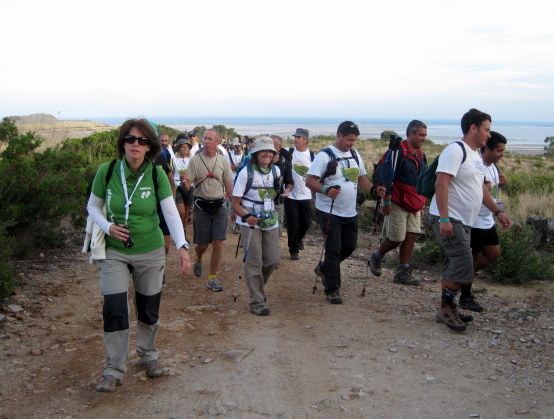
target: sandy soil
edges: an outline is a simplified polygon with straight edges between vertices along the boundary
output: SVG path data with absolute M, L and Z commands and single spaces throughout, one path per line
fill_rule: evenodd
M 325 302 L 320 282 L 313 295 L 314 267 L 320 255 L 320 236 L 316 234 L 309 237 L 300 261 L 290 261 L 282 238 L 283 259 L 267 287 L 271 315 L 259 318 L 247 312 L 247 287 L 239 283 L 239 299 L 232 301 L 241 261 L 234 258 L 237 235 L 230 235 L 220 276 L 226 291 L 216 294 L 204 288 L 205 278 L 177 278 L 175 252 L 171 251 L 161 313 L 162 325 L 158 340 L 161 358 L 170 370 L 168 377 L 148 380 L 132 349 L 124 385 L 109 395 L 93 391 L 103 366 L 101 299 L 99 295 L 97 270 L 80 251 L 78 239 L 67 249 L 53 251 L 20 264 L 24 287 L 4 304 L 5 317 L 0 321 L 0 418 L 52 417 L 73 418 L 189 418 L 219 416 L 234 418 L 507 418 L 554 418 L 554 284 L 542 283 L 524 287 L 507 287 L 481 281 L 479 299 L 489 310 L 477 315 L 464 334 L 453 332 L 434 321 L 439 292 L 436 272 L 419 269 L 416 274 L 426 281 L 418 288 L 396 285 L 391 282 L 396 256 L 389 257 L 383 277 L 376 279 L 369 274 L 365 296 L 360 295 L 365 281 L 364 244 L 356 255 L 344 263 L 342 293 L 346 303 L 336 307 Z

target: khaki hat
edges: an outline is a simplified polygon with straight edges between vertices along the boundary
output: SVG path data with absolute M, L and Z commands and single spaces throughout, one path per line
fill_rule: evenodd
M 264 136 L 255 139 L 254 146 L 251 151 L 251 154 L 253 154 L 260 151 L 271 151 L 275 153 L 278 153 L 275 149 L 273 144 L 273 140 L 270 137 Z

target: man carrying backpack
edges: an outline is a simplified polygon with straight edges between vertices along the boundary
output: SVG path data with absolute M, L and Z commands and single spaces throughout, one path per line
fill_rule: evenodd
M 368 262 L 371 271 L 376 277 L 381 275 L 381 263 L 385 254 L 399 246 L 399 265 L 394 276 L 393 282 L 400 284 L 417 286 L 421 283 L 412 276 L 410 262 L 415 242 L 421 230 L 421 213 L 427 199 L 416 192 L 416 186 L 419 175 L 426 167 L 426 157 L 421 148 L 425 141 L 427 133 L 427 127 L 422 121 L 412 120 L 408 125 L 406 132 L 407 139 L 401 142 L 396 167 L 391 170 L 377 170 L 376 184 L 386 186 L 387 190 L 384 200 L 382 210 L 384 215 L 389 217 L 389 228 L 388 235 L 377 250 L 371 254 Z M 388 151 L 380 161 L 379 165 L 384 164 Z
M 334 145 L 323 149 L 315 158 L 307 174 L 306 186 L 316 194 L 316 208 L 319 216 L 320 226 L 324 236 L 325 257 L 323 263 L 318 264 L 315 269 L 316 274 L 322 278 L 327 299 L 332 304 L 342 304 L 340 293 L 341 279 L 340 270 L 340 263 L 351 255 L 357 245 L 358 215 L 356 209 L 356 199 L 358 186 L 368 191 L 378 189 L 380 197 L 385 195 L 385 187 L 374 188 L 366 175 L 366 171 L 361 157 L 357 151 L 353 148 L 360 134 L 358 126 L 350 121 L 344 121 L 339 125 Z
M 460 289 L 471 287 L 474 273 L 470 237 L 471 227 L 475 221 L 482 203 L 489 209 L 504 228 L 508 228 L 512 223 L 498 206 L 485 184 L 485 176 L 478 166 L 482 161 L 477 149 L 484 146 L 490 137 L 491 116 L 476 109 L 471 109 L 462 117 L 461 126 L 464 135 L 461 143 L 453 143 L 446 147 L 439 157 L 436 172 L 435 192 L 430 207 L 430 223 L 448 259 L 442 274 L 442 290 L 440 307 L 435 318 L 455 331 L 465 331 L 467 322 L 472 320 L 472 316 L 460 316 L 455 305 L 455 298 Z
M 291 260 L 299 260 L 299 250 L 303 250 L 303 239 L 310 226 L 312 213 L 311 212 L 311 204 L 312 194 L 305 184 L 305 178 L 311 163 L 314 159 L 314 152 L 308 149 L 309 133 L 308 129 L 297 128 L 294 137 L 294 143 L 295 147 L 289 149 L 290 158 L 292 165 L 292 171 L 294 186 L 288 198 L 285 198 L 284 206 L 287 223 L 288 246 Z

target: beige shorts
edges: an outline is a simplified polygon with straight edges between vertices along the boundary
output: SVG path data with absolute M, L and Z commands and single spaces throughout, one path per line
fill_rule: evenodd
M 421 211 L 418 211 L 416 214 L 410 213 L 394 203 L 392 203 L 392 209 L 389 219 L 388 240 L 396 242 L 401 242 L 405 240 L 406 234 L 408 232 L 419 234 L 421 233 Z

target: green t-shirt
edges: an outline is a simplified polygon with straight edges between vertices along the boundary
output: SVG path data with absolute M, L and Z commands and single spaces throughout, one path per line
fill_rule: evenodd
M 129 208 L 129 218 L 127 223 L 133 240 L 135 244 L 130 248 L 125 248 L 122 242 L 106 235 L 106 246 L 125 254 L 143 254 L 164 246 L 163 234 L 159 227 L 159 218 L 157 214 L 157 203 L 152 175 L 153 166 L 149 161 L 145 161 L 136 175 L 130 169 L 124 159 L 116 162 L 112 175 L 106 187 L 105 180 L 110 162 L 101 165 L 97 172 L 92 185 L 92 193 L 98 197 L 104 199 L 107 211 L 107 219 L 112 222 L 116 221 L 120 225 L 125 224 L 125 200 L 120 172 L 122 163 L 126 179 L 127 191 L 132 203 Z M 158 191 L 157 195 L 160 201 L 173 195 L 167 176 L 160 167 L 156 167 L 157 173 Z M 133 191 L 141 174 L 144 174 L 137 188 Z

